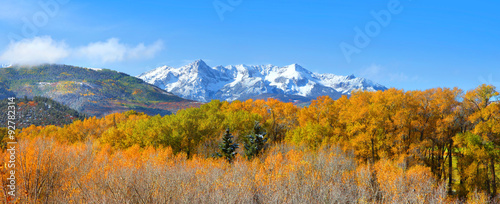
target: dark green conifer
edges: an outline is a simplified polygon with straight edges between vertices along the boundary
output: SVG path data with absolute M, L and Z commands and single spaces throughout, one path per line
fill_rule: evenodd
M 218 153 L 216 154 L 220 157 L 224 157 L 229 163 L 232 163 L 236 154 L 236 149 L 238 148 L 238 144 L 234 144 L 232 138 L 233 140 L 233 137 L 230 132 L 228 127 L 228 130 L 227 128 L 226 133 L 224 134 L 222 143 L 219 146 L 220 153 Z
M 259 123 L 260 122 L 256 122 L 254 128 L 253 134 L 248 135 L 245 140 L 244 143 L 245 150 L 245 154 L 249 160 L 250 160 L 255 157 L 259 156 L 259 155 L 264 149 L 268 138 L 265 138 L 266 132 L 263 131 Z

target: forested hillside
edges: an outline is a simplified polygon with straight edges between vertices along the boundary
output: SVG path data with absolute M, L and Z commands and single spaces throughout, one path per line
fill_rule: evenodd
M 20 129 L 28 127 L 32 125 L 39 126 L 53 125 L 58 126 L 63 126 L 71 123 L 75 120 L 84 120 L 86 115 L 81 114 L 74 110 L 51 99 L 42 97 L 34 97 L 33 99 L 21 98 L 16 100 L 17 106 L 15 121 L 16 125 L 16 128 Z M 8 107 L 8 100 L 6 99 L 0 101 L 0 127 L 7 127 Z
M 88 118 L 63 127 L 51 126 L 31 126 L 18 132 L 21 170 L 19 179 L 20 201 L 55 202 L 59 203 L 80 202 L 135 203 L 197 202 L 220 203 L 272 203 L 279 202 L 302 203 L 453 203 L 461 201 L 472 203 L 500 202 L 498 194 L 500 169 L 500 105 L 496 88 L 490 85 L 484 85 L 466 92 L 459 89 L 438 88 L 421 91 L 406 91 L 394 89 L 374 92 L 364 91 L 353 92 L 351 98 L 343 97 L 335 101 L 328 97 L 320 97 L 307 107 L 299 107 L 272 99 L 228 102 L 213 101 L 198 108 L 189 108 L 167 116 L 150 116 L 133 111 L 112 114 L 102 118 Z M 36 186 L 28 185 L 43 179 L 47 181 Z M 4 163 L 8 160 L 9 152 L 3 151 Z M 262 133 L 256 130 L 256 122 L 262 126 Z M 256 145 L 259 134 L 265 138 Z
M 10 97 L 16 96 L 15 95 L 15 94 L 9 90 L 8 91 L 8 86 L 4 83 L 1 81 L 0 82 L 0 100 Z
M 93 69 L 77 67 L 67 65 L 47 64 L 36 66 L 15 66 L 0 69 L 0 99 L 4 98 L 8 95 L 12 96 L 33 98 L 35 96 L 41 96 L 49 98 L 68 106 L 80 112 L 93 116 L 103 116 L 111 113 L 132 110 L 140 111 L 152 115 L 159 114 L 163 116 L 179 109 L 160 105 L 170 102 L 179 102 L 183 106 L 189 107 L 191 102 L 183 99 L 144 82 L 140 79 L 119 72 L 106 69 Z

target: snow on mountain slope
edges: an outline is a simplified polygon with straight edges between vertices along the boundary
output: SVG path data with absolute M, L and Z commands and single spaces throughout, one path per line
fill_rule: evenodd
M 332 74 L 319 74 L 311 72 L 297 64 L 281 67 L 270 65 L 235 65 L 211 67 L 201 60 L 198 60 L 190 64 L 179 68 L 163 66 L 137 76 L 147 82 L 150 83 L 184 98 L 205 102 L 214 99 L 232 101 L 240 99 L 244 99 L 263 94 L 294 95 L 313 99 L 323 95 L 327 95 L 335 99 L 339 98 L 343 95 L 350 95 L 351 91 L 357 89 L 370 90 L 368 91 L 384 90 L 388 88 L 363 78 L 357 78 L 353 75 L 345 76 L 340 76 Z

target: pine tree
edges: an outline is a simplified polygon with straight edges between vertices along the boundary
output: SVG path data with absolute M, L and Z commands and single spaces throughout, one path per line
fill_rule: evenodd
M 222 153 L 218 153 L 216 154 L 220 157 L 224 157 L 229 163 L 232 163 L 234 158 L 237 153 L 236 152 L 237 147 L 238 149 L 238 144 L 234 144 L 232 140 L 233 138 L 229 131 L 229 129 L 228 127 L 225 134 L 224 134 L 222 143 L 219 146 L 220 152 Z
M 248 160 L 250 160 L 255 157 L 257 157 L 265 147 L 265 145 L 268 139 L 264 137 L 267 134 L 262 129 L 259 123 L 260 122 L 256 122 L 254 127 L 254 131 L 253 134 L 247 136 L 246 139 L 244 146 L 245 148 L 245 155 L 247 156 Z

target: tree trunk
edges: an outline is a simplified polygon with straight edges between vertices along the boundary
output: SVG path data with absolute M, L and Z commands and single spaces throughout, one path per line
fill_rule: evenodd
M 450 139 L 449 143 L 448 154 L 448 194 L 451 195 L 452 193 L 452 183 L 453 185 L 452 176 L 453 175 L 452 172 L 453 172 L 452 153 L 453 140 Z
M 372 137 L 371 141 L 372 153 L 372 164 L 376 163 L 375 162 L 375 153 L 374 144 L 374 140 Z
M 487 173 L 489 169 L 489 165 L 487 165 L 487 161 L 485 164 L 484 162 L 486 169 L 486 178 L 487 182 L 486 180 L 487 187 L 486 185 L 487 189 L 487 192 L 491 194 L 489 195 L 493 194 L 491 192 L 491 182 L 489 176 L 488 177 Z
M 490 166 L 492 177 L 491 185 L 492 191 L 492 195 L 493 197 L 496 196 L 497 191 L 496 193 L 497 188 L 496 183 L 495 164 L 494 159 L 494 158 L 492 157 L 490 158 L 490 162 L 491 168 Z
M 432 144 L 433 146 L 432 145 L 431 156 L 431 171 L 435 174 L 437 174 L 436 169 L 434 162 L 435 162 L 434 159 L 435 159 L 434 156 L 434 143 Z

